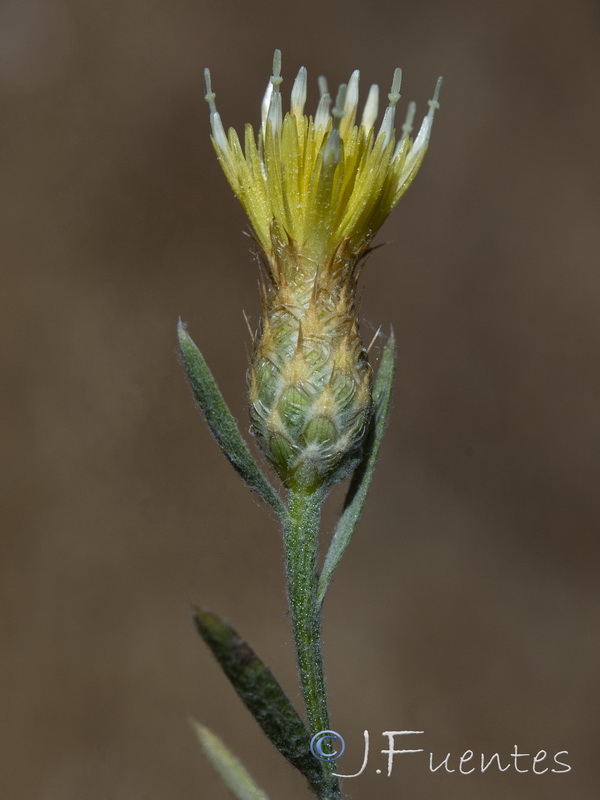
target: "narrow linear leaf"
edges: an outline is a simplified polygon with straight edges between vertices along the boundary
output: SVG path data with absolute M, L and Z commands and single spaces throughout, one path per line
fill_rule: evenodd
M 185 329 L 184 324 L 180 321 L 178 327 L 179 352 L 182 365 L 195 398 L 212 434 L 226 457 L 249 487 L 274 509 L 280 517 L 286 512 L 280 497 L 256 462 L 239 430 L 236 422 L 224 400 L 212 374 L 199 350 Z
M 194 619 L 199 633 L 209 647 L 241 699 L 269 739 L 283 756 L 304 775 L 310 784 L 317 792 L 321 788 L 324 777 L 320 764 L 310 752 L 310 737 L 300 716 L 268 667 L 263 663 L 250 646 L 230 625 L 213 613 L 194 606 Z
M 364 456 L 353 475 L 343 509 L 325 559 L 318 585 L 318 602 L 322 603 L 332 576 L 342 557 L 350 541 L 363 508 L 374 473 L 376 463 L 384 433 L 388 420 L 395 372 L 396 354 L 396 344 L 393 330 L 384 348 L 373 391 L 374 411 L 365 445 Z
M 193 726 L 203 751 L 205 755 L 226 786 L 237 800 L 268 800 L 268 796 L 254 781 L 244 766 L 240 761 L 215 734 L 195 720 L 191 720 Z

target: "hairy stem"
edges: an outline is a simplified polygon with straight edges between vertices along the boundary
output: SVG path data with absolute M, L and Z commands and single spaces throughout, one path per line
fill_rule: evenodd
M 320 620 L 320 605 L 317 600 L 317 585 L 316 560 L 321 506 L 323 498 L 320 492 L 310 493 L 291 490 L 289 497 L 289 512 L 284 528 L 287 586 L 297 657 L 300 681 L 311 736 L 329 729 L 329 721 L 322 660 Z M 320 794 L 321 800 L 337 800 L 341 797 L 338 780 L 333 775 L 334 763 L 322 761 L 323 790 Z

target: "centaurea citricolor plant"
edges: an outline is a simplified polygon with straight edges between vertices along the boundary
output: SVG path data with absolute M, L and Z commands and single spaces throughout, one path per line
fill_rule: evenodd
M 330 728 L 321 654 L 321 607 L 330 579 L 349 542 L 365 502 L 387 420 L 395 366 L 395 341 L 391 333 L 383 350 L 375 380 L 360 335 L 356 294 L 358 277 L 375 235 L 416 175 L 427 149 L 441 83 L 439 79 L 428 111 L 415 138 L 411 138 L 416 105 L 410 103 L 398 137 L 395 128 L 396 107 L 400 98 L 401 70 L 396 69 L 382 121 L 377 129 L 379 89 L 372 85 L 358 121 L 359 71 L 353 72 L 347 84 L 340 85 L 333 103 L 324 77 L 319 79 L 320 99 L 314 117 L 304 114 L 308 74 L 302 66 L 293 84 L 289 113 L 283 113 L 281 54 L 275 50 L 272 74 L 264 97 L 259 129 L 246 125 L 242 144 L 234 128 L 226 133 L 217 109 L 209 71 L 204 72 L 213 144 L 224 174 L 247 214 L 261 257 L 260 294 L 263 313 L 254 342 L 247 380 L 252 431 L 259 448 L 282 482 L 283 495 L 275 489 L 249 450 L 203 358 L 181 322 L 179 328 L 180 355 L 191 389 L 217 443 L 248 486 L 273 509 L 282 526 L 287 588 L 306 722 L 302 719 L 268 668 L 229 624 L 211 612 L 195 608 L 196 625 L 241 698 L 276 748 L 302 773 L 320 800 L 335 800 L 342 796 L 333 761 L 312 755 L 311 738 Z M 205 753 L 238 800 L 266 798 L 238 760 L 210 730 L 195 725 Z M 322 568 L 317 570 L 320 509 L 333 484 L 351 476 L 348 493 Z

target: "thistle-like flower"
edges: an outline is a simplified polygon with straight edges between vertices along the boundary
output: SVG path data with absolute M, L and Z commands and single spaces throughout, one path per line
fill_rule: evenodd
M 226 177 L 245 210 L 263 254 L 265 267 L 261 294 L 263 315 L 249 370 L 249 396 L 253 430 L 261 448 L 287 487 L 309 491 L 343 478 L 357 463 L 371 415 L 371 371 L 359 332 L 356 304 L 358 268 L 373 238 L 416 175 L 425 154 L 438 101 L 441 78 L 416 138 L 410 138 L 416 105 L 410 103 L 398 141 L 394 125 L 397 102 L 400 98 L 401 69 L 395 69 L 387 106 L 378 130 L 374 129 L 378 111 L 378 86 L 371 86 L 359 124 L 357 120 L 359 71 L 353 72 L 347 84 L 339 87 L 333 109 L 325 78 L 319 78 L 320 98 L 314 118 L 304 114 L 308 74 L 302 66 L 292 86 L 290 111 L 283 116 L 281 90 L 281 53 L 275 50 L 272 73 L 262 104 L 262 120 L 257 136 L 250 124 L 246 125 L 243 149 L 235 129 L 225 133 L 215 102 L 208 69 L 205 74 L 213 144 Z

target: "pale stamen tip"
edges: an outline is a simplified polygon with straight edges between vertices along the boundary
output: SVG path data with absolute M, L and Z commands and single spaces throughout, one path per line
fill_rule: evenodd
M 434 92 L 433 98 L 428 101 L 428 106 L 432 111 L 436 110 L 440 108 L 439 97 L 441 89 L 443 82 L 443 77 L 441 76 L 437 79 L 436 86 Z
M 281 52 L 278 48 L 274 51 L 273 62 L 273 73 L 270 78 L 270 84 L 275 92 L 279 92 L 279 87 L 283 81 L 281 74 L 281 65 L 282 61 L 281 56 Z
M 390 93 L 388 94 L 388 98 L 390 105 L 395 106 L 401 97 L 400 92 L 401 85 L 402 79 L 402 70 L 398 66 L 394 72 L 391 89 Z
M 409 136 L 413 129 L 413 123 L 416 111 L 416 103 L 413 101 L 411 101 L 408 106 L 405 120 L 402 126 L 402 139 L 403 139 Z
M 345 111 L 344 107 L 346 98 L 347 88 L 347 84 L 341 84 L 338 89 L 335 105 L 331 112 L 332 120 L 332 129 L 323 152 L 323 163 L 327 166 L 333 167 L 338 164 L 341 155 L 340 136 L 339 128 L 341 120 L 345 116 Z
M 305 67 L 301 67 L 293 84 L 291 95 L 291 111 L 298 116 L 302 116 L 307 94 L 307 70 Z
M 293 85 L 302 85 L 305 89 L 307 82 L 307 68 L 301 65 Z
M 209 68 L 204 68 L 204 76 L 205 86 L 206 90 L 204 98 L 209 105 L 211 113 L 216 113 L 216 107 L 215 102 L 216 96 L 212 89 L 211 80 L 211 76 Z
M 377 84 L 372 84 L 366 101 L 361 122 L 361 126 L 368 131 L 372 128 L 377 117 L 378 111 L 379 88 Z
M 315 129 L 327 127 L 330 117 L 330 109 L 331 99 L 329 94 L 327 81 L 324 76 L 319 76 L 318 81 L 319 90 L 320 94 L 320 98 L 314 120 Z
M 275 49 L 273 57 L 273 77 L 277 78 L 281 76 L 281 69 L 282 57 L 280 49 Z
M 345 110 L 351 115 L 355 114 L 358 103 L 359 95 L 359 88 L 360 74 L 359 70 L 354 70 L 351 75 L 347 85 L 346 95 L 344 105 Z
M 347 84 L 341 84 L 338 89 L 335 105 L 331 113 L 334 120 L 334 125 L 337 119 L 338 124 L 345 114 L 345 106 L 347 90 Z

